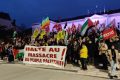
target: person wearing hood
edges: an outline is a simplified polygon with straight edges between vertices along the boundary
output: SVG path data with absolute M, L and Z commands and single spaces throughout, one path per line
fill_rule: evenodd
M 88 50 L 85 44 L 86 43 L 82 43 L 82 48 L 80 50 L 80 59 L 82 67 L 83 70 L 87 70 L 87 62 L 88 54 Z

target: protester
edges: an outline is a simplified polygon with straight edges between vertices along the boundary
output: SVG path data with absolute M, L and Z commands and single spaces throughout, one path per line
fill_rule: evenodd
M 108 47 L 106 43 L 102 40 L 99 45 L 99 53 L 101 62 L 103 65 L 102 69 L 107 70 L 108 70 L 108 63 L 107 56 L 106 55 L 108 51 L 107 52 L 108 48 Z
M 118 36 L 117 35 L 114 39 L 113 44 L 116 50 L 118 50 L 119 55 L 118 56 L 120 59 L 119 54 L 120 56 L 120 40 Z M 119 61 L 117 61 L 117 70 L 119 70 L 120 69 L 119 65 Z
M 86 43 L 82 43 L 82 48 L 80 50 L 80 59 L 82 67 L 83 70 L 87 70 L 87 62 L 88 54 L 88 50 L 85 44 Z
M 72 63 L 72 56 L 73 58 L 72 53 L 72 49 L 73 45 L 71 41 L 71 38 L 69 38 L 68 41 L 67 49 L 66 56 L 66 60 L 68 63 Z
M 96 68 L 99 68 L 100 57 L 99 52 L 99 42 L 98 41 L 92 44 L 94 44 L 94 50 L 95 48 L 94 53 L 94 64 Z
M 7 50 L 8 44 L 7 44 L 4 42 L 3 41 L 1 45 L 2 49 L 1 56 L 1 60 L 4 60 L 7 54 Z
M 2 47 L 0 43 L 0 56 L 3 56 L 1 55 L 2 53 Z M 2 57 L 1 58 L 2 60 Z
M 110 72 L 110 78 L 113 79 L 114 77 L 117 78 L 119 77 L 116 75 L 116 70 L 118 59 L 118 50 L 116 50 L 114 45 L 112 45 L 111 49 L 109 51 L 109 59 L 111 67 Z
M 73 54 L 72 52 L 73 56 L 73 60 L 74 64 L 79 65 L 79 54 L 78 49 L 79 51 L 79 45 L 77 41 L 78 40 L 75 40 L 73 46 Z
M 120 53 L 120 42 L 119 37 L 115 37 L 115 41 L 113 43 L 115 47 L 115 49 L 117 49 Z
M 89 64 L 93 64 L 94 62 L 94 57 L 95 51 L 95 47 L 94 43 L 90 40 L 87 42 L 88 54 L 88 62 Z
M 14 62 L 13 50 L 13 46 L 11 45 L 9 45 L 8 50 L 8 61 L 9 63 Z

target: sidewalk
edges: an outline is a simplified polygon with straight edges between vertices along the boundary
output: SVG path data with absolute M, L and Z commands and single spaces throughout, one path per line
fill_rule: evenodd
M 77 74 L 88 76 L 99 77 L 104 78 L 108 78 L 108 74 L 107 71 L 102 71 L 98 69 L 97 69 L 93 66 L 89 65 L 88 68 L 88 70 L 84 71 L 83 69 L 82 71 L 80 67 L 73 66 L 72 64 L 68 64 L 66 67 L 66 68 L 71 69 L 76 69 L 77 70 Z
M 77 70 L 77 74 L 88 76 L 98 77 L 103 78 L 109 78 L 108 75 L 108 70 L 104 70 L 98 69 L 91 65 L 88 65 L 88 70 L 84 71 L 83 69 L 82 71 L 80 67 L 73 66 L 72 64 L 69 64 L 65 67 L 68 69 L 76 69 Z M 118 77 L 120 80 L 120 70 L 118 71 L 117 72 Z

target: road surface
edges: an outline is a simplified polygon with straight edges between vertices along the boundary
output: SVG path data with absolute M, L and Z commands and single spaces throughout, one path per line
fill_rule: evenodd
M 29 66 L 18 64 L 0 64 L 0 80 L 107 80 L 109 79 L 95 77 L 85 76 L 78 74 L 75 72 L 64 71 L 56 70 L 45 69 L 39 68 L 34 68 Z

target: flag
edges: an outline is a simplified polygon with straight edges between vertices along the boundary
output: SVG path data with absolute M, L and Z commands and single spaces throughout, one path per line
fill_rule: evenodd
M 60 30 L 57 34 L 57 42 L 61 39 L 62 33 Z
M 61 24 L 56 23 L 53 28 L 53 31 L 55 28 L 57 32 L 62 31 L 62 27 Z
M 99 41 L 104 38 L 103 37 L 101 34 L 97 39 L 96 41 Z
M 96 27 L 99 23 L 99 20 L 98 20 L 94 22 L 94 24 Z
M 51 31 L 50 30 L 49 26 L 45 28 L 45 31 L 47 32 Z
M 65 30 L 69 33 L 67 34 L 71 34 L 71 28 L 69 26 L 68 29 Z
M 35 23 L 33 24 L 32 25 L 32 35 L 34 31 L 36 29 L 37 27 L 39 31 L 41 27 L 41 24 L 39 23 Z
M 112 27 L 116 28 L 115 27 L 115 19 L 113 19 L 107 26 L 107 28 Z
M 74 23 L 73 22 L 71 29 L 72 33 L 75 33 L 76 29 L 76 27 Z
M 62 27 L 60 23 L 58 26 L 59 26 L 58 29 L 58 31 L 62 31 Z
M 65 31 L 63 29 L 61 32 L 60 30 L 57 34 L 57 41 L 61 40 L 59 39 L 64 39 L 65 35 Z
M 94 22 L 96 23 L 94 23 L 96 31 L 100 29 L 97 28 L 100 26 L 99 21 L 98 19 L 97 21 Z
M 17 34 L 17 32 L 15 30 L 13 33 L 13 38 L 15 38 Z
M 102 31 L 106 29 L 105 24 L 106 23 L 102 23 L 100 26 L 100 31 Z
M 89 18 L 83 25 L 81 29 L 81 36 L 84 36 L 86 32 L 89 27 L 93 26 L 93 23 Z
M 58 23 L 57 23 L 53 26 L 52 31 L 54 32 L 55 31 L 56 32 L 57 31 Z
M 112 28 L 116 31 L 115 23 L 115 19 L 113 19 L 105 28 L 105 24 L 104 27 L 103 31 L 107 29 Z
M 95 33 L 97 33 L 97 29 L 99 22 L 99 20 L 96 20 L 93 24 L 95 27 L 92 28 L 92 32 Z
M 18 54 L 16 56 L 17 59 L 22 58 L 23 60 L 24 56 L 24 50 L 23 49 L 19 49 L 18 52 Z
M 66 21 L 64 28 L 65 29 L 66 29 L 67 23 Z
M 53 27 L 53 28 L 57 28 L 58 27 L 58 23 L 56 23 Z
M 24 49 L 13 49 L 13 52 L 14 58 L 18 58 L 16 59 L 21 58 L 23 59 L 24 55 Z
M 34 38 L 34 39 L 38 36 L 39 32 L 39 30 L 40 29 L 36 28 L 33 33 L 32 38 Z
M 45 30 L 41 30 L 39 38 L 42 39 L 43 39 L 43 37 L 46 33 L 46 31 Z
M 65 37 L 65 32 L 66 31 L 62 30 L 62 34 L 61 39 L 64 39 Z
M 49 27 L 50 23 L 49 17 L 47 17 L 47 18 L 43 20 L 41 25 L 41 29 L 46 29 L 44 28 Z

